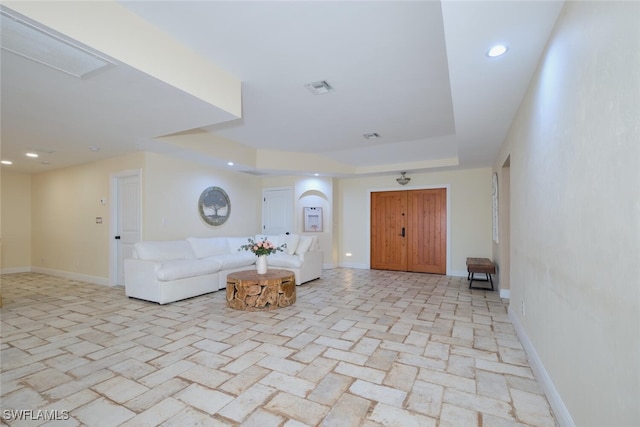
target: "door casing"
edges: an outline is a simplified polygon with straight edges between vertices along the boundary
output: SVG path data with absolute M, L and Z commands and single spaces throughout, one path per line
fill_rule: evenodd
M 371 193 L 378 192 L 415 190 L 428 189 L 437 189 L 442 188 L 446 189 L 446 271 L 445 275 L 452 275 L 451 264 L 451 191 L 450 184 L 442 184 L 440 185 L 416 186 L 414 187 L 398 189 L 398 187 L 391 187 L 373 188 L 368 190 L 367 205 L 367 221 L 366 225 L 368 232 L 366 233 L 367 247 L 371 248 L 371 214 Z M 371 259 L 369 253 L 367 268 L 371 268 Z

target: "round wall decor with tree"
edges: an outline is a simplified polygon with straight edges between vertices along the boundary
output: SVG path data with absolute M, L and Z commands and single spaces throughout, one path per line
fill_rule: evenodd
M 199 199 L 198 206 L 199 213 L 202 219 L 208 224 L 214 226 L 220 226 L 227 220 L 230 214 L 230 201 L 228 196 L 224 190 L 218 187 L 209 187 L 203 191 Z

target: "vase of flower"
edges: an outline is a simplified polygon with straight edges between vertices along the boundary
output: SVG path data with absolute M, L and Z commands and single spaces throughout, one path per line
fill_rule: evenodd
M 256 266 L 257 275 L 258 274 L 266 274 L 267 272 L 267 255 L 262 255 L 257 257 Z
M 283 250 L 286 248 L 286 244 L 277 246 L 266 239 L 256 242 L 253 239 L 249 238 L 247 244 L 243 245 L 238 249 L 239 251 L 244 250 L 250 251 L 257 256 L 256 267 L 257 274 L 267 274 L 267 256 Z

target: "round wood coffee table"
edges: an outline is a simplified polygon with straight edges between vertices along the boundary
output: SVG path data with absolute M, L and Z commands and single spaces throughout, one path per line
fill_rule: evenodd
M 228 306 L 234 309 L 248 311 L 266 311 L 288 306 L 296 302 L 296 291 L 295 276 L 293 272 L 287 270 L 273 269 L 269 269 L 266 274 L 259 274 L 254 270 L 249 270 L 230 273 L 227 277 L 226 297 Z

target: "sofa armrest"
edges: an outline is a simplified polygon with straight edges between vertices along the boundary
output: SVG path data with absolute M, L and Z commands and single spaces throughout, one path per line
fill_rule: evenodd
M 127 296 L 146 299 L 145 297 L 159 295 L 159 291 L 157 288 L 157 283 L 156 270 L 158 265 L 158 261 L 135 259 L 124 259 L 124 272 L 125 292 Z
M 302 266 L 300 270 L 299 284 L 301 284 L 315 279 L 320 278 L 322 271 L 324 254 L 323 251 L 310 251 L 308 252 L 304 252 L 299 255 L 302 261 Z

